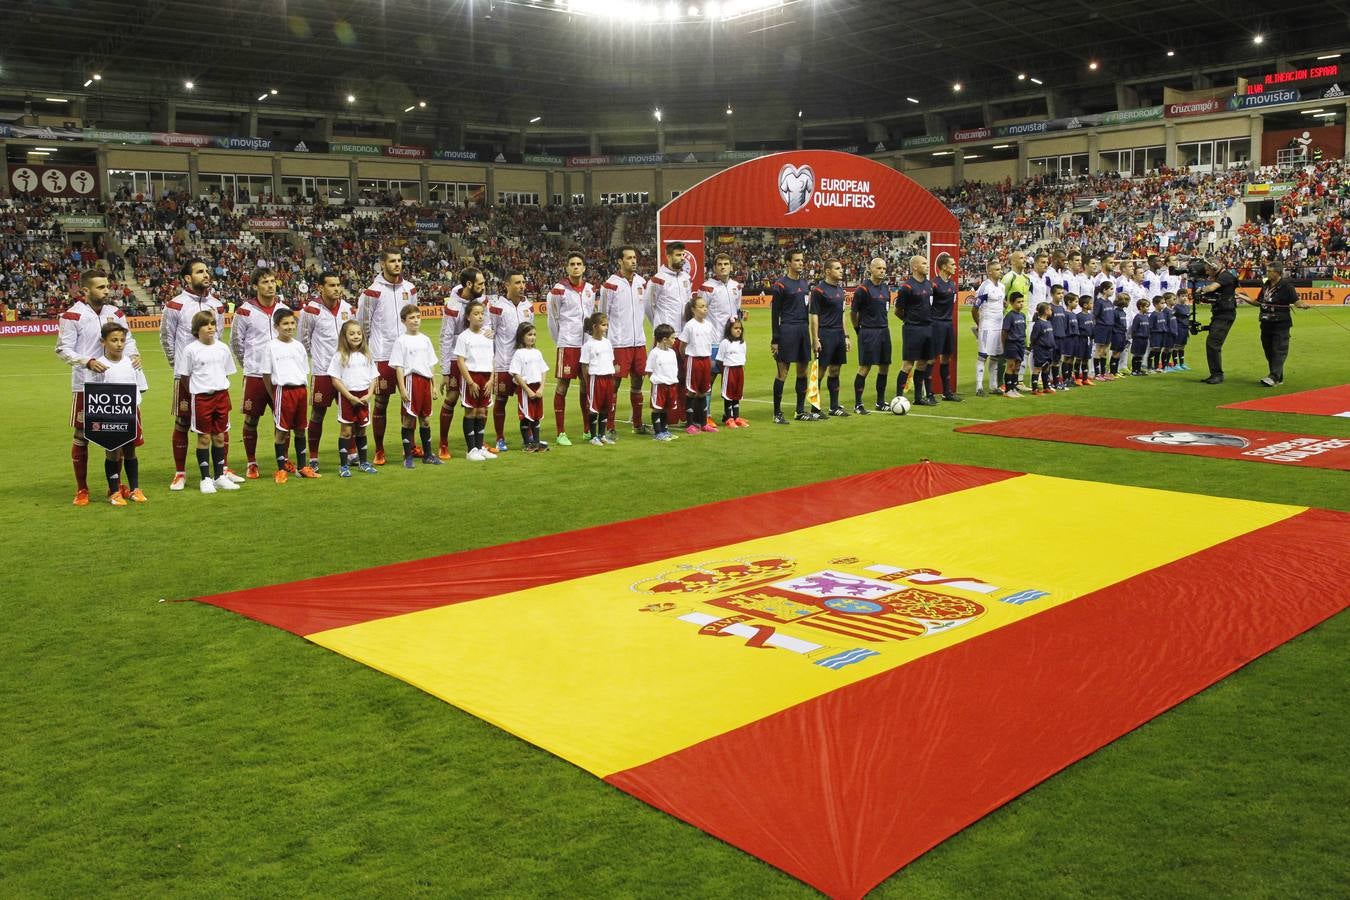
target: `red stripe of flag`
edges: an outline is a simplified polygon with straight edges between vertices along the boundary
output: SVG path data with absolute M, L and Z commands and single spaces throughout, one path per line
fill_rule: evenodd
M 835 897 L 859 897 L 909 861 L 1034 785 L 1346 607 L 1350 568 L 1350 514 L 1310 510 L 959 644 L 606 779 L 625 791 L 763 859 Z M 776 779 L 767 787 L 762 776 L 769 761 Z M 1290 546 L 1299 550 L 1298 566 L 1288 565 Z

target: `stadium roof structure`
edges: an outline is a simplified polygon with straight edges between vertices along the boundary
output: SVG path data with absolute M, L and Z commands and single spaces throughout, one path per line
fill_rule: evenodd
M 537 116 L 543 128 L 654 127 L 653 110 L 661 107 L 666 124 L 719 122 L 733 108 L 737 126 L 807 120 L 866 119 L 1060 90 L 1067 114 L 1115 108 L 1116 83 L 1175 73 L 1178 86 L 1191 88 L 1194 72 L 1266 71 L 1349 33 L 1350 5 L 1343 0 L 1290 0 L 1278 9 L 1252 0 L 907 0 L 901 3 L 854 0 L 685 0 L 679 4 L 644 0 L 230 0 L 211 5 L 189 0 L 80 0 L 72 3 L 21 0 L 9 6 L 0 51 L 0 90 L 100 92 L 103 97 L 251 104 L 330 110 L 336 115 L 398 116 L 412 106 L 412 117 L 526 127 Z M 105 76 L 86 88 L 93 72 Z

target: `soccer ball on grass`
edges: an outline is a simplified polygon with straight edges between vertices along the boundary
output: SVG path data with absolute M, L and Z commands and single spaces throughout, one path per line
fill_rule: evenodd
M 891 412 L 896 415 L 905 415 L 911 410 L 911 403 L 905 396 L 896 396 L 890 402 L 889 407 Z

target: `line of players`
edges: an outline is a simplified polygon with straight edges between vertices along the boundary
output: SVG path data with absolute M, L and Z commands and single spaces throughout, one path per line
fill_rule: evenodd
M 1025 252 L 1012 252 L 1006 274 L 997 260 L 990 261 L 971 310 L 978 349 L 976 364 L 976 394 L 984 397 L 986 375 L 990 393 L 1012 398 L 1022 397 L 1021 387 L 1040 395 L 1112 380 L 1118 376 L 1190 370 L 1184 359 L 1193 309 L 1186 301 L 1185 278 L 1171 272 L 1160 255 L 1150 255 L 1145 261 L 1085 258 L 1078 252 L 1036 255 L 1029 271 Z M 1029 331 L 1024 306 L 1033 309 Z M 1130 367 L 1122 372 L 1127 349 L 1130 354 Z
M 508 399 L 517 393 L 525 449 L 548 449 L 539 438 L 543 376 L 550 368 L 533 348 L 533 305 L 524 299 L 524 278 L 519 272 L 505 278 L 505 295 L 486 297 L 483 274 L 467 268 L 445 305 L 441 331 L 440 388 L 434 389 L 436 354 L 429 346 L 406 347 L 420 324 L 416 287 L 402 277 L 402 254 L 392 249 L 381 252 L 378 274 L 352 307 L 336 274 L 322 273 L 317 296 L 293 312 L 281 302 L 273 273 L 262 267 L 252 274 L 255 296 L 235 310 L 228 349 L 215 340 L 225 327 L 223 303 L 213 294 L 211 270 L 198 258 L 182 265 L 183 290 L 165 305 L 161 319 L 160 343 L 172 368 L 174 492 L 185 488 L 189 433 L 195 433 L 203 491 L 232 490 L 260 473 L 256 457 L 260 417 L 271 410 L 278 468 L 275 479 L 319 477 L 319 451 L 327 409 L 337 401 L 343 434 L 339 470 L 375 471 L 384 461 L 389 398 L 399 394 L 405 465 L 420 456 L 427 465 L 449 458 L 448 435 L 458 405 L 465 408 L 464 429 L 470 460 L 488 460 L 507 448 L 503 430 Z M 627 378 L 635 433 L 672 441 L 671 424 L 689 433 L 718 431 L 708 416 L 714 375 L 721 374 L 724 427 L 748 426 L 739 413 L 745 358 L 738 283 L 730 278 L 730 257 L 718 255 L 712 276 L 695 293 L 685 270 L 683 244 L 666 247 L 665 262 L 649 281 L 638 275 L 636 248 L 621 248 L 618 269 L 597 292 L 584 280 L 585 261 L 579 253 L 569 255 L 565 275 L 550 291 L 546 303 L 548 327 L 556 345 L 554 407 L 559 444 L 571 446 L 566 431 L 566 399 L 573 379 L 582 379 L 579 402 L 591 444 L 614 444 L 617 388 Z M 145 389 L 139 352 L 118 308 L 106 302 L 109 280 L 97 269 L 82 275 L 82 295 L 61 318 L 57 353 L 72 369 L 72 458 L 77 482 L 76 505 L 88 505 L 87 446 L 83 432 L 84 383 L 131 375 Z M 134 448 L 142 443 L 141 434 L 108 462 L 112 503 L 143 502 Z M 247 466 L 244 478 L 229 469 L 228 376 L 241 368 L 245 379 L 240 406 Z M 439 452 L 429 449 L 431 394 L 441 395 Z M 511 366 L 523 348 L 539 358 L 523 379 Z M 643 378 L 651 379 L 652 427 L 643 422 Z M 483 445 L 487 407 L 493 407 L 497 443 Z M 355 356 L 371 361 L 369 382 L 345 365 Z M 368 419 L 376 446 L 373 462 L 365 459 L 364 424 Z M 645 323 L 651 322 L 657 343 L 647 353 Z M 299 392 L 312 372 L 310 395 L 298 402 Z M 293 460 L 286 451 L 292 434 L 296 450 Z

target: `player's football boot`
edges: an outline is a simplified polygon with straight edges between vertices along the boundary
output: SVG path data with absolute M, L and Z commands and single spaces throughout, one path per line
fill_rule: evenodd
M 367 474 L 377 474 L 379 470 L 368 461 L 358 463 L 358 470 Z
M 565 433 L 559 433 L 556 439 L 558 445 L 567 447 L 572 446 L 572 443 Z
M 606 445 L 612 445 L 616 444 L 616 439 L 612 435 L 612 433 L 607 433 L 600 438 L 601 442 Z
M 313 478 L 319 478 L 322 476 L 311 466 L 300 467 L 297 473 L 300 477 L 308 479 Z
M 78 489 L 73 501 L 73 505 L 81 507 L 89 505 L 89 491 L 86 489 Z
M 384 466 L 387 461 L 385 453 L 383 449 L 377 449 L 375 453 L 374 462 L 374 466 Z
M 441 443 L 437 454 L 439 459 L 444 460 L 448 460 L 452 458 L 448 445 L 445 443 Z
M 874 407 L 874 410 L 878 412 L 889 412 L 889 407 L 886 403 L 882 402 L 877 402 Z
M 432 465 L 436 466 L 443 465 L 443 463 L 435 454 L 424 454 L 422 458 L 422 465 Z
M 296 474 L 298 470 L 296 465 L 293 461 L 287 460 L 284 466 L 284 470 L 289 474 Z
M 780 425 L 786 425 L 790 423 L 788 421 L 781 412 L 775 412 L 773 416 L 773 424 Z
M 274 473 L 274 482 L 277 484 L 283 484 L 287 483 L 289 476 L 285 468 L 279 469 Z
M 415 458 L 420 458 L 424 455 L 420 446 L 414 445 L 412 449 L 412 456 Z
M 864 416 L 870 414 L 863 403 L 860 402 L 855 404 L 854 411 L 857 415 Z
M 213 494 L 217 492 L 217 486 L 210 478 L 202 478 L 200 485 L 200 491 L 204 494 Z
M 841 407 L 835 407 L 829 410 L 828 415 L 832 417 L 848 417 L 849 413 Z
M 700 428 L 696 425 L 689 424 L 685 429 L 686 434 L 695 435 L 701 433 Z
M 121 495 L 120 491 L 112 493 L 108 497 L 108 501 L 111 506 L 124 507 L 128 505 L 126 499 Z
M 718 427 L 712 422 L 709 422 L 702 426 L 701 431 L 708 433 L 715 433 L 719 431 Z
M 799 421 L 810 421 L 810 416 L 806 412 L 802 411 L 797 411 L 794 416 L 794 420 Z
M 975 396 L 978 397 L 985 397 L 985 390 L 982 386 L 977 388 Z
M 352 474 L 350 468 L 346 465 L 339 466 L 338 475 L 341 478 L 350 478 Z
M 403 459 L 403 467 L 406 469 L 412 469 L 415 467 L 415 463 L 414 458 L 410 455 L 406 455 Z
M 249 479 L 258 479 L 260 476 L 259 468 L 256 462 L 251 462 L 247 464 L 246 477 Z
M 954 392 L 946 392 L 941 395 L 942 400 L 950 402 L 963 402 L 963 398 L 958 394 Z
M 497 453 L 507 452 L 509 448 L 505 439 L 501 438 L 496 441 L 495 448 Z
M 143 503 L 148 502 L 148 499 L 141 489 L 137 488 L 131 491 L 130 498 L 134 503 Z
M 918 401 L 915 405 L 932 406 L 940 405 L 937 397 L 931 394 L 927 394 L 922 400 Z
M 808 414 L 808 421 L 823 421 L 827 418 L 819 409 L 812 408 Z
M 738 416 L 735 420 L 738 428 L 744 428 L 749 427 L 750 423 L 746 420 Z
M 245 479 L 237 474 L 227 466 L 226 466 L 224 470 L 223 478 L 236 485 L 244 483 Z
M 130 498 L 131 494 L 131 489 L 125 484 L 120 484 L 118 491 L 119 495 L 124 499 Z
M 644 423 L 634 427 L 634 434 L 639 435 L 650 435 L 653 433 L 651 427 Z
M 172 491 L 182 491 L 185 486 L 185 474 L 181 473 L 176 473 L 173 478 L 169 489 Z

